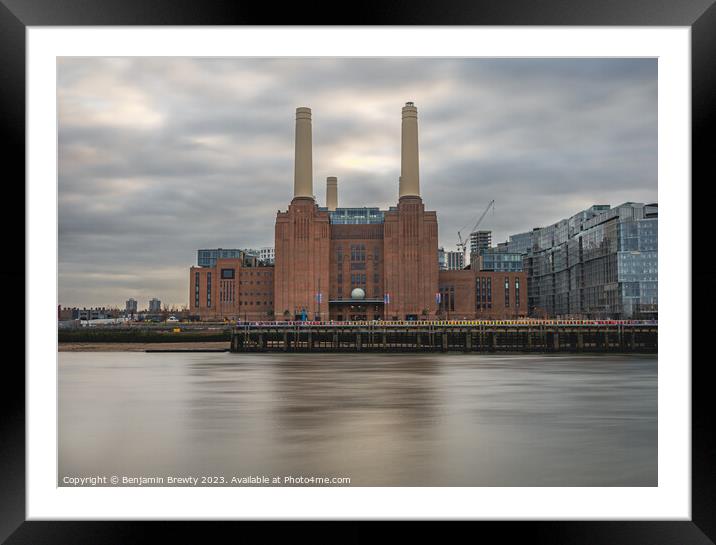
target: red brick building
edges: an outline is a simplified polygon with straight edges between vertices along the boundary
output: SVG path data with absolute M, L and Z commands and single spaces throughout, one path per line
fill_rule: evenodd
M 466 269 L 454 271 L 439 271 L 439 303 L 438 314 L 441 319 L 457 320 L 464 319 L 515 319 L 527 316 L 527 284 L 525 272 L 497 272 Z
M 215 267 L 190 267 L 190 314 L 206 321 L 235 320 L 263 320 L 272 319 L 274 290 L 273 267 L 262 265 L 255 257 L 248 257 L 233 259 L 217 259 Z
M 239 259 L 218 259 L 215 267 L 192 267 L 190 275 L 190 309 L 202 319 L 294 320 L 304 318 L 311 320 L 386 320 L 510 318 L 527 315 L 527 283 L 524 273 L 508 273 L 438 270 L 438 226 L 436 212 L 427 210 L 420 196 L 418 148 L 417 109 L 409 101 L 402 110 L 401 172 L 397 205 L 385 210 L 374 208 L 337 208 L 337 177 L 327 178 L 327 207 L 319 207 L 313 195 L 311 110 L 307 108 L 296 108 L 294 196 L 286 211 L 278 211 L 275 223 L 275 267 L 262 266 Z

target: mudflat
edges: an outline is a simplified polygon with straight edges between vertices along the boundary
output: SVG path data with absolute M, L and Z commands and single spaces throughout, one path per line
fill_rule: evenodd
M 184 350 L 213 349 L 227 349 L 231 346 L 229 341 L 206 342 L 198 341 L 197 342 L 153 343 L 138 343 L 134 342 L 122 343 L 74 342 L 58 343 L 58 352 L 141 352 L 151 349 L 173 350 L 180 349 Z

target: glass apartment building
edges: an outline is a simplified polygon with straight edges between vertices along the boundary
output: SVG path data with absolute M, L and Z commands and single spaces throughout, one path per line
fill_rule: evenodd
M 219 248 L 215 249 L 199 249 L 197 252 L 197 265 L 200 267 L 215 267 L 217 259 L 240 259 L 245 255 L 246 251 L 242 249 L 226 249 Z
M 257 266 L 259 260 L 267 264 L 272 264 L 274 260 L 274 251 L 273 247 L 264 247 L 260 249 L 241 248 L 243 249 L 224 249 L 220 248 L 214 249 L 199 249 L 197 252 L 197 266 L 202 267 L 215 268 L 218 259 L 242 259 L 246 264 L 246 266 Z
M 363 207 L 359 208 L 338 208 L 333 211 L 329 211 L 330 223 L 333 224 L 380 224 L 384 223 L 384 212 L 376 207 Z M 328 210 L 325 208 L 319 208 L 322 210 Z
M 503 250 L 503 246 L 496 248 L 488 248 L 481 251 L 479 256 L 472 257 L 471 262 L 476 263 L 480 271 L 509 272 L 519 272 L 523 271 L 523 257 L 521 253 L 507 252 Z
M 533 231 L 528 231 L 530 232 L 521 233 L 510 236 L 508 242 L 498 244 L 497 247 L 507 253 L 525 254 L 532 250 Z
M 638 318 L 656 318 L 658 314 L 658 205 L 627 202 L 613 208 L 607 205 L 596 205 L 569 218 L 543 228 L 511 237 L 505 248 L 511 251 L 521 249 L 528 283 L 528 300 L 530 315 L 552 317 L 599 318 L 623 319 Z

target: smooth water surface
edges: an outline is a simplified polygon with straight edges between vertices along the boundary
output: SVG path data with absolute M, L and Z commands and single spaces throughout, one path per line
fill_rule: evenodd
M 66 485 L 63 478 L 93 476 L 221 476 L 228 482 L 231 477 L 261 476 L 350 477 L 350 486 L 657 486 L 657 361 L 655 356 L 533 355 L 369 355 L 349 354 L 333 355 L 196 353 L 64 352 L 59 353 L 59 486 Z

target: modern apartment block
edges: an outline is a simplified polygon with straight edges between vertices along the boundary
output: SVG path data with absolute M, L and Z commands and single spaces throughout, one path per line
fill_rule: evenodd
M 536 316 L 627 319 L 634 318 L 657 318 L 658 311 L 658 205 L 628 202 L 612 208 L 608 205 L 597 205 L 549 226 L 511 237 L 506 246 L 511 252 L 528 248 L 523 255 L 524 266 L 527 274 L 530 314 Z
M 125 311 L 125 315 L 128 316 L 133 316 L 137 314 L 138 310 L 138 305 L 137 301 L 133 298 L 131 298 L 126 301 Z
M 259 251 L 259 256 L 260 260 L 266 264 L 273 264 L 275 259 L 275 252 L 274 247 L 262 247 Z
M 463 251 L 453 251 L 445 250 L 441 246 L 438 250 L 438 260 L 439 270 L 443 271 L 446 270 L 460 270 L 465 267 Z
M 491 247 L 492 235 L 492 231 L 488 230 L 480 230 L 470 234 L 470 255 L 479 255 L 482 251 Z

